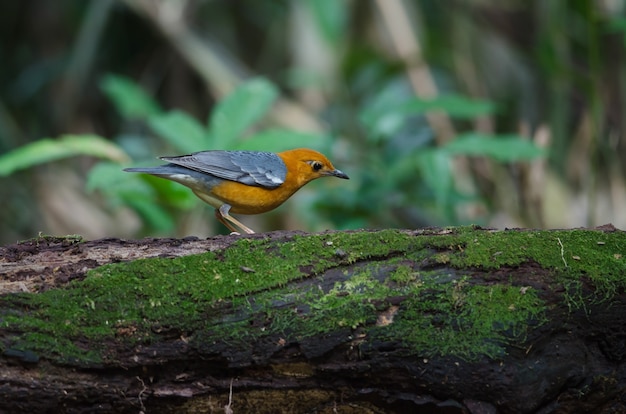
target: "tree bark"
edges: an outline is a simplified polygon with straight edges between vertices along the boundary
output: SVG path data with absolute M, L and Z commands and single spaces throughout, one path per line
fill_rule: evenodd
M 626 412 L 626 234 L 608 225 L 601 228 L 552 231 L 518 230 L 496 231 L 477 227 L 407 231 L 394 230 L 321 233 L 278 232 L 241 237 L 125 240 L 107 239 L 86 242 L 74 237 L 41 237 L 0 249 L 0 412 L 108 413 L 112 412 L 349 413 L 521 413 Z

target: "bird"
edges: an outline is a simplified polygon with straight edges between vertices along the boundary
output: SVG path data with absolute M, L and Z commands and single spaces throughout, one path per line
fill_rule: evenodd
M 196 196 L 214 208 L 216 218 L 234 234 L 241 234 L 240 231 L 254 235 L 254 231 L 230 215 L 230 213 L 249 215 L 264 213 L 278 207 L 303 186 L 317 178 L 329 176 L 345 179 L 349 179 L 348 175 L 334 167 L 332 163 L 321 153 L 308 148 L 298 148 L 276 153 L 261 151 L 233 150 L 207 150 L 180 156 L 170 156 L 158 157 L 169 164 L 153 167 L 143 167 L 125 168 L 124 171 L 144 173 L 177 182 L 191 189 Z

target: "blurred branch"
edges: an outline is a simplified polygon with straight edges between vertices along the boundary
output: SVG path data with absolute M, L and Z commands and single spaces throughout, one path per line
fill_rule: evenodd
M 409 80 L 417 96 L 426 99 L 431 99 L 438 96 L 438 88 L 428 65 L 423 59 L 417 34 L 408 18 L 409 14 L 401 0 L 377 0 L 377 3 L 394 46 L 399 57 L 405 64 Z M 435 140 L 440 146 L 454 139 L 457 133 L 449 117 L 445 113 L 429 111 L 425 116 L 434 132 Z M 457 189 L 466 194 L 475 194 L 476 190 L 467 157 L 456 157 L 453 162 L 453 170 L 454 182 Z M 479 209 L 478 203 L 468 203 L 457 208 L 459 216 L 472 220 Z
M 201 38 L 190 30 L 185 19 L 185 11 L 189 5 L 189 0 L 172 1 L 168 0 L 119 0 L 126 4 L 132 9 L 149 20 L 168 40 L 187 62 L 205 82 L 211 94 L 218 100 L 229 94 L 239 83 L 253 75 L 250 70 L 212 40 L 205 37 Z M 277 124 L 285 127 L 312 132 L 318 132 L 324 129 L 317 119 L 296 102 L 282 98 L 276 104 L 272 112 L 272 117 Z
M 454 29 L 452 32 L 452 40 L 456 46 L 455 51 L 452 56 L 455 72 L 462 83 L 471 96 L 485 98 L 489 97 L 489 93 L 488 86 L 485 81 L 478 66 L 478 62 L 481 62 L 481 58 L 476 57 L 477 54 L 473 45 L 478 38 L 482 47 L 485 44 L 491 48 L 491 53 L 495 54 L 504 47 L 498 39 L 486 30 L 481 31 L 465 14 L 455 14 L 452 17 L 452 24 Z M 495 122 L 493 114 L 486 114 L 475 118 L 474 123 L 475 130 L 488 134 L 495 133 Z
M 438 90 L 429 67 L 423 59 L 418 38 L 407 16 L 407 11 L 404 7 L 401 0 L 376 0 L 383 19 L 399 58 L 405 63 L 408 77 L 417 96 L 421 98 L 435 98 L 438 94 Z M 449 141 L 456 135 L 455 129 L 447 115 L 443 113 L 429 112 L 425 115 L 435 134 L 435 138 L 440 145 Z
M 228 62 L 212 41 L 205 38 L 201 39 L 189 30 L 185 18 L 185 11 L 189 5 L 189 1 L 185 0 L 176 1 L 160 0 L 120 0 L 141 16 L 145 18 L 153 24 L 177 50 L 185 60 L 206 82 L 211 94 L 217 99 L 225 96 L 232 91 L 245 75 L 243 68 L 232 62 Z

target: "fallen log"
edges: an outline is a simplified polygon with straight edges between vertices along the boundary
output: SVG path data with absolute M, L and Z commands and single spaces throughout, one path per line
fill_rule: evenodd
M 517 413 L 626 412 L 626 233 L 605 225 L 601 228 L 552 231 L 518 230 L 497 231 L 475 227 L 405 231 L 393 230 L 320 233 L 277 232 L 241 237 L 125 240 L 109 239 L 83 242 L 80 238 L 41 237 L 0 249 L 0 412 L 222 412 L 289 413 L 374 412 Z

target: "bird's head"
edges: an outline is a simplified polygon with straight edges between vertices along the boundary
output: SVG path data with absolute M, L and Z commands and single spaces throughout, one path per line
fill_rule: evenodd
M 350 179 L 347 175 L 334 167 L 330 161 L 322 154 L 313 150 L 304 148 L 300 148 L 282 152 L 278 154 L 285 163 L 287 167 L 288 172 L 294 174 L 300 186 L 305 184 L 315 179 L 326 176 L 332 176 L 344 179 Z

